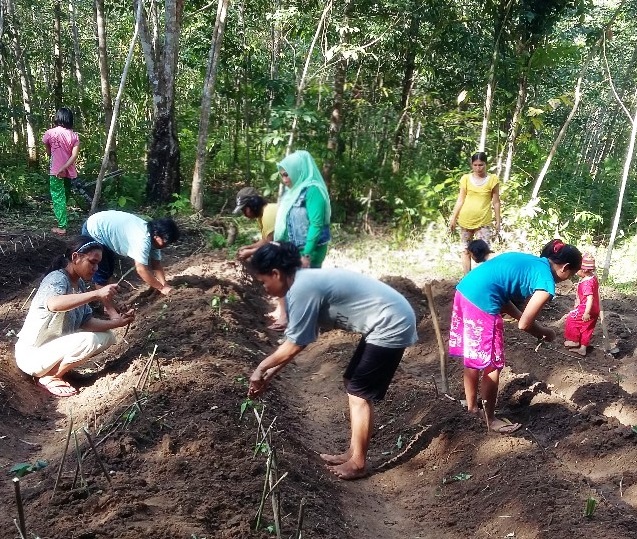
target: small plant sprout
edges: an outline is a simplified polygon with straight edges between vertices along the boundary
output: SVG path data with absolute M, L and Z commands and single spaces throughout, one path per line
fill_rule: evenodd
M 585 509 L 584 514 L 585 517 L 591 519 L 594 515 L 595 512 L 598 505 L 598 501 L 594 498 L 593 497 L 589 497 L 586 501 Z
M 239 420 L 241 420 L 248 409 L 249 408 L 254 408 L 255 403 L 252 399 L 248 398 L 247 398 L 241 403 L 240 408 L 240 413 Z

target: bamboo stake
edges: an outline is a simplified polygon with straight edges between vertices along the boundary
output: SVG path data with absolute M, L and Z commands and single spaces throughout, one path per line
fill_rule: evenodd
M 36 288 L 33 288 L 31 292 L 27 298 L 21 306 L 20 309 L 23 309 L 27 303 L 29 301 L 36 290 Z
M 13 479 L 16 501 L 18 512 L 19 529 L 22 536 L 25 537 L 26 535 L 26 527 L 24 514 L 21 494 L 20 489 L 20 480 L 18 477 L 14 477 Z
M 146 379 L 144 379 L 144 383 L 140 388 L 140 381 L 141 383 L 143 377 L 147 370 L 149 370 L 151 364 L 154 358 L 157 349 L 157 345 L 156 344 L 152 353 L 144 367 L 141 372 L 137 382 L 134 386 L 142 391 L 144 387 L 146 382 Z
M 304 517 L 305 502 L 306 502 L 305 498 L 302 498 L 299 506 L 299 510 L 297 522 L 297 527 L 294 539 L 302 539 L 302 528 Z
M 135 387 L 133 387 L 133 391 L 135 399 L 135 402 L 141 414 L 142 410 L 139 394 L 138 396 L 137 388 Z
M 84 432 L 92 449 L 96 459 L 104 475 L 109 483 L 113 482 L 112 481 L 97 451 L 94 443 L 86 426 L 83 429 Z
M 435 308 L 433 292 L 431 283 L 426 283 L 424 288 L 432 318 L 432 321 L 436 336 L 439 350 L 440 358 L 441 384 L 442 393 L 449 393 L 449 388 L 447 372 L 447 357 Z
M 266 465 L 266 474 L 264 482 L 262 494 L 259 506 L 256 517 L 255 531 L 259 529 L 260 522 L 263 510 L 267 496 L 266 495 L 270 474 L 272 459 L 272 454 L 270 453 L 267 460 Z
M 69 426 L 66 439 L 64 450 L 62 458 L 53 490 L 50 501 L 53 500 L 56 490 L 62 475 L 63 468 L 66 458 L 72 432 L 73 428 L 73 420 L 72 415 L 69 419 Z
M 73 435 L 75 448 L 76 451 L 77 461 L 76 475 L 73 483 L 72 488 L 74 488 L 79 473 L 81 487 L 87 487 L 88 485 L 85 478 L 83 473 L 82 460 L 82 456 L 77 439 L 77 435 L 76 431 L 73 431 Z

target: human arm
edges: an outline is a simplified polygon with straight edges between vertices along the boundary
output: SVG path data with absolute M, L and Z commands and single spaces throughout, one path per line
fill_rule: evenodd
M 586 296 L 586 304 L 584 312 L 582 315 L 582 320 L 585 321 L 589 321 L 591 318 L 590 313 L 593 306 L 594 298 L 595 297 L 591 294 Z
M 461 185 L 458 197 L 450 218 L 449 225 L 450 231 L 454 232 L 456 227 L 457 221 L 458 216 L 466 198 L 467 190 L 462 182 Z
M 501 202 L 499 192 L 499 184 L 496 184 L 492 191 L 492 205 L 494 210 L 495 224 L 495 231 L 497 235 L 500 232 L 501 224 Z
M 153 259 L 150 267 L 142 263 L 135 261 L 135 269 L 144 282 L 164 295 L 167 295 L 174 289 L 166 284 L 165 274 L 160 261 Z
M 296 344 L 291 341 L 286 340 L 269 356 L 262 361 L 251 375 L 248 393 L 248 397 L 255 397 L 260 395 L 267 389 L 267 385 L 272 377 L 287 364 L 295 358 L 305 347 Z
M 94 332 L 102 332 L 119 327 L 123 327 L 133 322 L 135 318 L 134 310 L 131 309 L 125 313 L 122 313 L 119 317 L 112 319 L 105 320 L 92 317 L 88 318 L 81 326 L 82 330 Z
M 511 301 L 503 306 L 502 312 L 509 315 L 518 320 L 518 328 L 538 338 L 543 338 L 551 343 L 555 338 L 555 332 L 550 328 L 541 325 L 535 320 L 543 306 L 550 300 L 551 296 L 549 293 L 543 290 L 536 290 L 528 301 L 524 311 L 521 312 Z
M 115 284 L 110 284 L 101 288 L 87 292 L 77 294 L 73 293 L 69 294 L 53 295 L 48 298 L 46 305 L 48 310 L 52 312 L 65 312 L 87 304 L 93 301 L 97 301 L 112 300 L 119 287 Z
M 60 174 L 66 174 L 67 168 L 73 164 L 76 160 L 78 156 L 79 150 L 79 141 L 77 145 L 73 146 L 70 157 L 68 159 L 56 173 L 55 175 L 58 177 L 66 177 L 66 175 L 62 176 Z
M 272 241 L 273 241 L 273 232 L 265 238 L 261 239 L 254 243 L 240 248 L 237 253 L 237 257 L 241 260 L 246 260 L 250 258 L 260 247 Z

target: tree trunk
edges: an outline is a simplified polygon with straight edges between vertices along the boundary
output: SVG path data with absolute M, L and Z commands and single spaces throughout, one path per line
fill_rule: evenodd
M 77 10 L 75 0 L 69 0 L 69 14 L 73 44 L 74 70 L 77 87 L 78 95 L 80 102 L 83 100 L 83 82 L 81 60 L 81 55 L 77 22 Z
M 109 157 L 114 138 L 119 108 L 132 58 L 136 41 L 142 24 L 142 9 L 143 5 L 140 1 L 137 6 L 135 29 L 129 47 L 128 53 L 123 71 L 117 96 L 116 97 L 115 104 L 108 132 L 107 139 L 101 166 L 96 183 L 95 191 L 90 212 L 94 213 L 97 209 L 101 195 L 102 183 L 107 168 L 110 161 Z
M 491 62 L 487 79 L 487 85 L 482 124 L 481 135 L 478 147 L 478 151 L 482 152 L 486 151 L 486 145 L 489 121 L 493 103 L 493 98 L 495 86 L 495 74 L 499 56 L 500 39 L 508 17 L 513 0 L 509 0 L 506 6 L 504 15 L 500 23 L 500 28 L 496 30 L 497 34 L 493 49 Z
M 159 16 L 155 10 L 157 5 L 152 3 L 150 16 L 153 29 L 152 40 L 148 27 L 148 22 L 145 16 L 141 20 L 139 37 L 146 64 L 149 81 L 153 95 L 153 126 L 148 154 L 148 165 L 147 194 L 149 201 L 166 203 L 172 201 L 172 194 L 179 193 L 181 180 L 180 171 L 180 151 L 174 111 L 175 103 L 175 86 L 178 50 L 184 0 L 165 0 L 163 41 L 160 45 Z M 142 0 L 135 0 L 135 6 Z
M 38 155 L 36 139 L 35 135 L 36 131 L 34 119 L 32 115 L 33 97 L 30 68 L 25 50 L 23 49 L 20 31 L 15 13 L 13 0 L 7 0 L 6 7 L 6 23 L 12 37 L 11 42 L 11 48 L 16 60 L 16 67 L 18 72 L 22 97 L 22 102 L 25 116 L 27 151 L 27 155 L 29 166 L 33 166 L 37 165 Z
M 113 113 L 113 106 L 110 85 L 107 48 L 106 28 L 104 10 L 104 0 L 95 0 L 94 4 L 98 43 L 98 60 L 100 75 L 100 83 L 102 96 L 104 115 L 105 132 L 107 136 L 111 125 Z M 116 126 L 113 135 L 113 141 L 108 156 L 108 170 L 116 170 L 117 166 L 117 155 Z
M 607 253 L 602 274 L 601 283 L 605 283 L 608 277 L 610 264 L 612 255 L 612 251 L 616 237 L 623 203 L 623 198 L 631 167 L 637 135 L 637 107 L 632 120 L 632 129 L 624 165 L 615 216 L 607 250 Z M 637 96 L 637 92 L 635 92 L 635 97 Z
M 212 95 L 216 79 L 218 62 L 229 4 L 231 0 L 219 0 L 215 24 L 212 35 L 208 59 L 208 65 L 203 87 L 196 157 L 190 199 L 191 205 L 198 211 L 203 210 L 203 183 L 207 150 L 207 144 Z
M 395 175 L 399 170 L 404 146 L 404 129 L 410 95 L 413 88 L 414 81 L 416 50 L 417 52 L 417 42 L 420 24 L 420 16 L 416 11 L 412 16 L 407 42 L 407 47 L 405 53 L 405 68 L 403 80 L 398 123 L 394 133 L 392 171 Z
M 504 171 L 502 178 L 503 183 L 506 183 L 510 178 L 516 138 L 518 133 L 519 121 L 526 99 L 528 82 L 528 78 L 530 67 L 530 59 L 525 69 L 519 82 L 518 93 L 516 104 L 509 131 L 506 143 L 507 153 L 506 161 Z
M 332 0 L 327 0 L 315 32 L 314 36 L 307 53 L 306 60 L 297 85 L 295 107 L 295 111 L 291 127 L 285 154 L 288 155 L 292 150 L 298 124 L 298 111 L 302 104 L 305 87 L 307 83 L 307 75 L 314 48 L 323 28 L 326 23 L 327 17 L 332 7 Z
M 343 111 L 344 91 L 347 67 L 348 61 L 341 55 L 334 68 L 334 84 L 332 110 L 330 117 L 330 124 L 327 145 L 328 155 L 323 164 L 322 174 L 325 182 L 329 186 L 331 182 L 335 162 L 342 152 L 341 147 L 340 133 L 343 125 Z M 345 27 L 349 26 L 349 21 L 353 7 L 352 0 L 346 0 L 343 7 L 344 11 L 343 18 Z M 347 32 L 341 32 L 341 46 L 347 45 L 349 36 Z
M 61 6 L 59 1 L 56 1 L 54 8 L 54 81 L 54 96 L 56 109 L 62 108 L 63 100 L 62 73 L 62 64 L 61 25 Z

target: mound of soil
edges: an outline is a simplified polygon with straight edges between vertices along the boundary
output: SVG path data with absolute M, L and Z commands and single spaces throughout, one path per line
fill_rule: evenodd
M 0 483 L 0 537 L 20 537 L 13 522 L 18 516 L 11 469 L 17 464 L 46 461 L 49 465 L 20 479 L 27 533 L 46 538 L 272 538 L 273 512 L 265 476 L 273 469 L 264 440 L 274 449 L 282 537 L 292 537 L 302 527 L 302 537 L 319 539 L 513 537 L 519 538 L 592 537 L 611 539 L 637 537 L 637 436 L 630 427 L 637 424 L 634 297 L 606 298 L 606 318 L 612 339 L 618 341 L 619 355 L 614 358 L 593 347 L 585 358 L 569 354 L 559 343 L 541 344 L 507 323 L 507 363 L 500 386 L 499 414 L 524 426 L 511 437 L 492 433 L 462 408 L 462 369 L 454 359 L 449 364 L 449 392 L 443 395 L 439 367 L 440 357 L 430 309 L 420 284 L 403 275 L 383 278 L 407 297 L 418 314 L 420 342 L 408 350 L 384 402 L 377 407 L 370 457 L 372 476 L 351 483 L 338 480 L 324 467 L 317 453 L 344 450 L 349 442 L 349 421 L 341 376 L 359 337 L 338 331 L 327 332 L 280 373 L 260 402 L 247 401 L 247 379 L 255 365 L 276 346 L 281 335 L 268 330 L 264 314 L 272 308 L 260 289 L 222 252 L 206 252 L 198 232 L 185 230 L 184 241 L 167 251 L 167 271 L 176 292 L 166 298 L 151 291 L 135 277 L 126 277 L 120 303 L 137 308 L 137 319 L 128 331 L 118 329 L 120 342 L 73 375 L 81 393 L 68 399 L 54 399 L 16 369 L 12 350 L 38 276 L 63 246 L 57 239 L 20 232 L 0 236 L 0 302 L 0 466 L 6 479 Z M 446 344 L 454 282 L 434 282 L 435 308 Z M 544 321 L 560 331 L 573 299 L 565 288 L 543 312 Z M 594 514 L 584 515 L 588 498 L 596 500 Z M 259 530 L 255 530 L 256 514 L 261 513 Z

